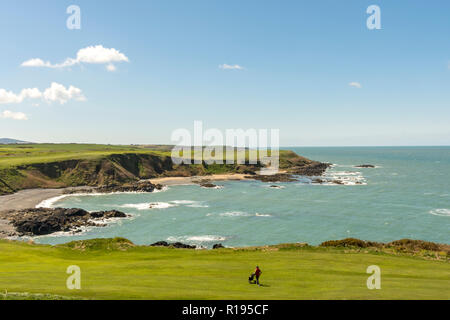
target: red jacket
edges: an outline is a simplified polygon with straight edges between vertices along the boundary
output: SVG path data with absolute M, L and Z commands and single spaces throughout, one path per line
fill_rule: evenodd
M 256 268 L 255 273 L 256 276 L 260 276 L 262 272 L 259 268 Z

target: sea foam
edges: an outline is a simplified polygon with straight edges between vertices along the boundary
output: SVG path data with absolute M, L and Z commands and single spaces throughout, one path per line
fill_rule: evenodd
M 66 194 L 58 196 L 53 197 L 42 201 L 37 205 L 36 204 L 36 208 L 52 208 L 55 203 L 67 197 L 71 197 L 92 196 L 103 196 L 119 194 L 145 194 L 149 192 L 137 192 L 133 191 L 131 192 L 121 192 L 99 193 L 80 193 Z M 168 190 L 168 186 L 165 186 L 160 190 L 155 189 L 152 193 L 154 193 L 163 192 Z
M 450 209 L 432 209 L 434 210 L 430 210 L 429 213 L 433 215 L 440 216 L 446 216 L 450 217 Z
M 184 242 L 182 241 L 189 242 L 207 242 L 224 241 L 228 239 L 227 237 L 218 235 L 199 235 L 197 236 L 171 236 L 167 238 L 167 241 L 176 242 Z
M 252 214 L 246 212 L 238 211 L 232 211 L 228 212 L 220 213 L 219 216 L 226 217 L 252 217 L 250 216 L 259 217 L 271 217 L 271 215 L 269 214 L 262 214 L 258 213 Z M 212 214 L 207 214 L 210 215 Z

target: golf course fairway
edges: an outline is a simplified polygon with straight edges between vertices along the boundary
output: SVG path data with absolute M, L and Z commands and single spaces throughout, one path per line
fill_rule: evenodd
M 39 245 L 0 239 L 0 299 L 13 299 L 19 296 L 23 299 L 56 299 L 60 298 L 91 299 L 308 299 L 450 299 L 450 265 L 445 257 L 439 259 L 353 248 L 329 248 L 294 245 L 282 245 L 257 248 L 202 250 L 195 250 L 137 246 L 122 238 L 86 240 L 57 246 Z M 71 264 L 81 268 L 81 290 L 69 290 L 65 284 L 69 275 L 65 272 Z M 371 274 L 366 273 L 367 267 L 375 264 L 381 268 L 381 289 L 368 290 L 367 279 Z M 262 269 L 261 286 L 249 284 L 248 277 L 257 264 Z

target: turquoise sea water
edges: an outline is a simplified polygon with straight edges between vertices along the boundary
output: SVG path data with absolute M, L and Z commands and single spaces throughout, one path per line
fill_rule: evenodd
M 405 238 L 419 239 L 450 244 L 450 147 L 378 147 L 318 148 L 290 148 L 299 154 L 312 159 L 335 164 L 326 175 L 344 180 L 347 185 L 311 185 L 307 179 L 292 183 L 277 183 L 283 188 L 273 189 L 270 184 L 253 181 L 231 182 L 217 182 L 223 189 L 205 189 L 195 185 L 173 186 L 162 192 L 143 194 L 123 194 L 72 196 L 55 201 L 52 206 L 77 207 L 89 210 L 102 210 L 117 209 L 133 215 L 131 219 L 116 221 L 103 228 L 93 228 L 81 234 L 38 237 L 36 242 L 55 244 L 80 239 L 122 236 L 138 244 L 149 244 L 161 240 L 180 241 L 209 247 L 216 243 L 222 243 L 226 246 L 243 246 L 273 244 L 292 242 L 307 242 L 314 245 L 326 240 L 350 237 L 376 241 L 389 241 Z M 376 168 L 354 168 L 361 164 L 375 164 Z M 151 202 L 155 208 L 148 208 Z

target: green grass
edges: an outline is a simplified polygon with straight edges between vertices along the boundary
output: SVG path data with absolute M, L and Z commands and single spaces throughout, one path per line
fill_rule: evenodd
M 38 163 L 44 163 L 78 159 L 98 159 L 113 154 L 137 153 L 140 154 L 151 154 L 163 156 L 170 155 L 169 146 L 128 146 L 108 145 L 86 144 L 30 144 L 28 145 L 0 145 L 0 168 L 7 168 Z
M 28 293 L 22 298 L 39 299 L 79 298 L 96 299 L 450 299 L 450 265 L 447 261 L 428 260 L 418 257 L 370 252 L 365 253 L 339 248 L 333 248 L 280 246 L 263 249 L 234 250 L 230 249 L 212 250 L 191 250 L 145 247 L 141 246 L 131 247 L 123 239 L 86 241 L 60 246 L 35 245 L 18 242 L 0 241 L 0 292 L 15 292 L 9 298 L 21 299 L 20 293 Z M 81 269 L 81 290 L 67 290 L 66 285 L 66 268 L 70 265 L 78 265 Z M 381 269 L 381 290 L 369 290 L 366 286 L 366 268 L 370 265 L 378 265 Z M 263 271 L 261 279 L 262 287 L 248 284 L 247 277 L 257 263 Z
M 78 159 L 97 159 L 114 154 L 124 154 L 128 153 L 143 154 L 151 154 L 161 156 L 171 156 L 171 150 L 173 146 L 163 145 L 111 145 L 89 144 L 34 144 L 4 145 L 0 145 L 0 168 L 9 168 L 38 163 L 45 163 Z M 279 150 L 281 162 L 288 159 L 299 158 L 296 154 L 291 151 L 285 150 Z M 250 151 L 246 150 L 240 153 L 243 158 L 248 159 Z M 194 160 L 194 153 L 192 150 L 191 155 Z M 234 153 L 236 158 L 238 153 L 236 150 Z M 271 155 L 269 149 L 268 155 Z M 224 160 L 226 153 L 224 151 Z

